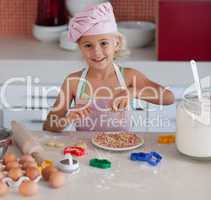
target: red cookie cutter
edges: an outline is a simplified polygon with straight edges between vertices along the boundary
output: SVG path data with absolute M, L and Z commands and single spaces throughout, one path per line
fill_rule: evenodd
M 69 147 L 65 147 L 64 150 L 64 155 L 69 154 L 73 156 L 75 156 L 79 157 L 84 155 L 85 153 L 85 149 L 81 147 L 75 146 L 67 146 Z

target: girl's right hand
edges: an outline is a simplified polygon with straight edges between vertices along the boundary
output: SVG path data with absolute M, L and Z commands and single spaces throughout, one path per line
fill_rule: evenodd
M 69 120 L 67 121 L 71 121 L 71 122 L 76 120 L 83 119 L 86 117 L 92 112 L 90 107 L 78 104 L 77 105 L 74 109 L 71 109 L 67 112 L 66 117 Z

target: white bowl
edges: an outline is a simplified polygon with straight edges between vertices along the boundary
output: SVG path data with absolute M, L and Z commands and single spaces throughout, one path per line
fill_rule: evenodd
M 80 0 L 80 2 L 79 4 L 79 0 L 66 0 L 66 5 L 67 9 L 70 13 L 70 14 L 74 16 L 77 13 L 84 10 L 86 8 L 93 5 L 100 4 L 109 0 Z
M 133 48 L 144 47 L 150 44 L 153 40 L 155 36 L 155 24 L 150 22 L 140 21 L 120 21 L 122 22 L 118 22 L 118 26 L 119 32 L 120 32 L 126 37 L 127 43 L 128 48 Z
M 61 33 L 67 30 L 67 25 L 57 26 L 51 27 L 47 26 L 43 26 L 35 25 L 34 24 L 32 33 L 35 38 L 40 41 L 45 42 L 54 42 L 59 41 L 59 40 Z

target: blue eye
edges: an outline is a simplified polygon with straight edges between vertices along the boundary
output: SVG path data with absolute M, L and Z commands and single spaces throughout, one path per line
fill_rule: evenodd
M 107 41 L 102 41 L 101 44 L 102 46 L 106 46 L 110 43 Z
M 91 44 L 85 44 L 84 47 L 86 48 L 90 48 L 91 46 Z

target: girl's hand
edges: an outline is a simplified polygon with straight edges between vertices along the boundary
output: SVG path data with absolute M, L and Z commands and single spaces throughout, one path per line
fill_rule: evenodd
M 112 99 L 111 105 L 112 111 L 121 111 L 128 110 L 130 105 L 130 98 L 131 100 L 130 90 L 126 89 L 125 89 L 123 90 L 122 90 L 115 95 L 114 96 L 113 101 Z
M 86 117 L 91 113 L 91 109 L 90 107 L 78 104 L 77 104 L 75 108 L 71 110 L 71 108 L 66 115 L 66 119 L 67 117 L 68 121 L 72 121 L 70 122 L 77 120 L 82 119 Z

